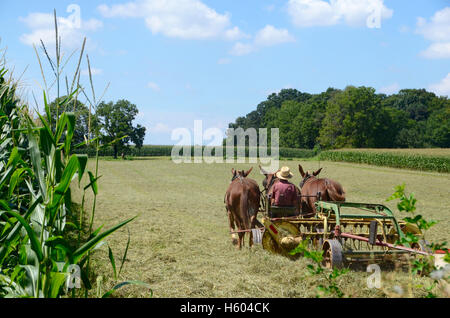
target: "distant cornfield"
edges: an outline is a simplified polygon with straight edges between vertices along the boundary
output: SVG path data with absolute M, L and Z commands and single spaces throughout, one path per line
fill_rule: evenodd
M 434 156 L 410 153 L 381 152 L 376 152 L 375 150 L 365 151 L 360 150 L 356 151 L 347 150 L 345 151 L 325 151 L 320 154 L 320 160 L 338 161 L 360 163 L 381 166 L 386 166 L 396 168 L 402 168 L 427 171 L 450 172 L 450 157 L 446 156 Z
M 146 145 L 139 149 L 134 147 L 128 148 L 125 153 L 126 155 L 131 156 L 143 157 L 152 156 L 158 157 L 163 156 L 171 156 L 172 152 L 173 146 L 169 145 Z M 285 148 L 279 148 L 279 156 L 282 158 L 310 158 L 316 156 L 317 154 L 316 150 L 307 149 Z M 76 149 L 73 153 L 86 154 L 92 158 L 96 155 L 96 148 L 85 148 L 83 149 Z M 105 147 L 99 151 L 99 156 L 113 156 L 114 152 L 112 147 Z M 246 147 L 244 151 L 246 157 L 251 157 L 252 151 L 258 155 L 257 149 L 253 149 Z M 205 148 L 209 148 L 211 155 L 215 156 L 215 147 L 202 146 L 202 152 L 204 154 Z M 199 146 L 191 146 L 191 154 L 195 155 L 195 149 Z M 230 148 L 224 147 L 223 152 L 224 158 L 227 154 L 227 150 Z M 236 157 L 238 153 L 238 148 L 234 147 L 234 156 Z M 270 147 L 268 147 L 268 153 L 270 156 Z

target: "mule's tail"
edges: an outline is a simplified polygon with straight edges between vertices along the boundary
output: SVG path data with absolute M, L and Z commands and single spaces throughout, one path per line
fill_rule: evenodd
M 345 192 L 343 188 L 339 183 L 331 181 L 330 181 L 328 182 L 327 183 L 327 193 L 331 201 L 345 201 Z
M 244 191 L 241 196 L 240 206 L 242 219 L 242 223 L 244 227 L 246 230 L 250 229 L 250 225 L 249 223 L 250 219 L 249 206 L 248 197 L 248 193 L 245 191 Z

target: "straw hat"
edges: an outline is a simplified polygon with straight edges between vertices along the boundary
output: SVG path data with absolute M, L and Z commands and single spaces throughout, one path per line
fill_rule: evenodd
M 285 167 L 287 166 L 283 167 L 276 173 L 277 178 L 284 180 L 287 180 L 293 177 L 293 175 L 290 171 L 289 167 Z

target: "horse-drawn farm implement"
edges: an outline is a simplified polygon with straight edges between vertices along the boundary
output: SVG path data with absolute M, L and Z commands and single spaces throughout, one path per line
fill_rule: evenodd
M 420 243 L 415 246 L 409 246 L 395 245 L 398 241 L 405 237 L 405 233 L 409 232 L 421 236 L 420 230 L 402 221 L 397 221 L 392 212 L 386 206 L 378 204 L 320 201 L 315 202 L 316 212 L 314 216 L 310 217 L 295 216 L 295 207 L 271 207 L 266 199 L 264 215 L 261 221 L 264 226 L 264 233 L 262 237 L 262 247 L 271 252 L 289 257 L 296 257 L 288 253 L 304 240 L 309 240 L 311 248 L 323 250 L 323 261 L 325 266 L 331 268 L 338 268 L 350 263 L 361 262 L 374 262 L 399 260 L 407 254 L 420 254 L 427 255 L 425 244 Z

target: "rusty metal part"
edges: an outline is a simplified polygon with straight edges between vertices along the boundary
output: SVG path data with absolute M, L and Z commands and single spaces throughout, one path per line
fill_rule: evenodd
M 400 250 L 407 251 L 413 253 L 430 256 L 431 254 L 426 252 L 411 248 L 405 247 L 406 246 L 396 245 L 379 241 L 378 241 L 374 243 L 376 244 L 374 245 L 387 247 Z M 340 236 L 358 240 L 360 241 L 369 242 L 368 238 L 348 233 L 341 233 Z

